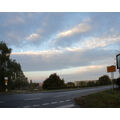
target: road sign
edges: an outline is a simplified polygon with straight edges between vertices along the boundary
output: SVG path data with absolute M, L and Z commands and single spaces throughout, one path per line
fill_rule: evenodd
M 4 77 L 6 87 L 8 84 L 8 77 Z
M 8 77 L 4 77 L 4 80 L 8 80 Z
M 7 81 L 9 80 L 5 80 L 5 83 L 9 82 Z
M 107 66 L 107 72 L 115 72 L 116 70 L 116 66 L 114 65 L 110 66 Z
M 116 54 L 116 59 L 117 69 L 120 69 L 120 54 L 118 54 L 117 56 Z

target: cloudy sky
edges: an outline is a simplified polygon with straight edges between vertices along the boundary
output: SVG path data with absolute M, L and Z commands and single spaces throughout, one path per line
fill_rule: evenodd
M 120 50 L 120 13 L 94 13 L 74 12 L 70 13 L 64 12 L 60 13 L 46 13 L 42 12 L 32 13 L 12 13 L 0 13 L 0 40 L 6 42 L 11 49 L 12 47 L 12 53 L 11 58 L 16 60 L 20 63 L 25 74 L 29 80 L 31 79 L 36 82 L 44 81 L 51 73 L 56 73 L 67 82 L 67 81 L 86 80 L 95 80 L 102 75 L 107 74 L 106 70 L 106 66 L 115 64 L 115 56 Z M 118 75 L 116 72 L 116 78 Z

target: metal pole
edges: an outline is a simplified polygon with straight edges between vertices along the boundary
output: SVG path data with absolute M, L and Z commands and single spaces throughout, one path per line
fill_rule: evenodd
M 111 76 L 113 88 L 114 91 L 114 84 L 113 79 L 114 81 L 114 72 L 111 72 Z

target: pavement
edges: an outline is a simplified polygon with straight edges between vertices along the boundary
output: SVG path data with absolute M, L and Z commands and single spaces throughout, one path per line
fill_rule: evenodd
M 5 95 L 0 95 L 0 108 L 80 108 L 80 106 L 76 105 L 74 101 L 74 98 L 77 97 L 84 96 L 92 93 L 96 93 L 96 92 L 105 90 L 110 89 L 113 87 L 111 86 L 102 86 L 100 87 L 85 88 L 78 90 L 73 90 L 54 92 L 44 92 L 28 94 L 13 94 L 9 95 L 3 94 Z

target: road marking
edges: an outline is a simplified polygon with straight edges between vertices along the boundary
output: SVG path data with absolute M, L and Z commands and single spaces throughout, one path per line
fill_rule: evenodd
M 59 101 L 59 103 L 63 103 L 65 101 Z
M 33 98 L 29 99 L 23 99 L 28 101 L 33 100 L 40 100 L 40 98 Z
M 4 103 L 4 101 L 0 101 L 0 103 Z
M 57 107 L 58 108 L 69 108 L 74 107 L 74 104 L 68 104 L 70 105 L 66 105 Z
M 24 106 L 24 108 L 30 108 L 30 106 Z
M 37 107 L 41 105 L 38 104 L 37 105 L 33 105 L 33 107 Z
M 67 101 L 72 101 L 70 100 L 64 100 Z
M 50 103 L 43 103 L 45 104 L 41 104 L 44 105 L 48 105 Z
M 55 104 L 59 102 L 51 102 L 51 104 Z

